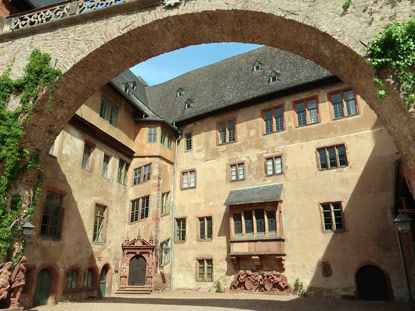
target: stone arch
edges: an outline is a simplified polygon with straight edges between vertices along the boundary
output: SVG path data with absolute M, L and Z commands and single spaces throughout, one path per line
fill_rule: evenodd
M 63 291 L 70 290 L 74 290 L 72 289 L 67 289 L 66 286 L 66 278 L 69 272 L 73 270 L 75 270 L 77 273 L 77 278 L 76 285 L 75 289 L 79 289 L 81 285 L 82 279 L 81 269 L 79 265 L 73 265 L 69 267 L 64 271 L 63 278 L 62 283 L 63 281 Z
M 48 304 L 55 304 L 58 302 L 57 299 L 59 288 L 59 280 L 60 276 L 59 274 L 59 270 L 55 264 L 44 264 L 39 266 L 36 270 L 36 277 L 34 281 L 34 285 L 33 294 L 34 296 L 34 293 L 38 276 L 41 271 L 45 269 L 48 270 L 51 275 L 50 291 L 49 292 Z
M 111 292 L 112 286 L 112 276 L 113 278 L 112 268 L 110 264 L 108 263 L 104 263 L 99 270 L 98 278 L 98 282 L 99 282 L 99 279 L 104 268 L 107 268 L 106 286 L 105 291 L 110 294 L 112 291 Z M 98 283 L 98 288 L 100 284 Z
M 344 14 L 339 3 L 327 0 L 317 3 L 305 4 L 302 0 L 281 1 L 273 3 L 264 0 L 242 1 L 199 0 L 183 2 L 173 9 L 158 5 L 144 9 L 139 7 L 136 1 L 106 9 L 106 14 L 96 11 L 30 30 L 0 37 L 0 41 L 10 40 L 3 50 L 4 56 L 0 63 L 0 70 L 16 58 L 15 76 L 21 70 L 31 50 L 37 48 L 49 53 L 64 73 L 65 83 L 59 86 L 54 97 L 55 107 L 50 114 L 43 113 L 47 102 L 47 95 L 40 99 L 27 135 L 23 143 L 30 149 L 35 149 L 46 153 L 49 145 L 83 102 L 112 78 L 137 63 L 160 54 L 190 45 L 215 42 L 242 42 L 262 44 L 287 50 L 313 61 L 332 72 L 356 90 L 378 115 L 393 138 L 403 156 L 408 182 L 414 181 L 415 175 L 415 122 L 411 119 L 398 94 L 388 85 L 385 90 L 390 94 L 383 102 L 377 101 L 374 96 L 376 89 L 373 85 L 373 71 L 365 61 L 363 43 L 367 42 L 390 21 L 407 18 L 403 12 L 414 15 L 415 9 L 409 2 L 396 2 L 393 7 L 385 1 L 369 4 L 361 3 L 355 4 Z M 75 37 L 80 43 L 74 45 L 72 40 L 64 40 Z M 411 182 L 410 189 L 415 193 L 415 183 Z M 111 16 L 111 28 L 106 22 Z M 54 44 L 54 39 L 60 40 L 58 44 Z
M 91 266 L 87 266 L 82 272 L 81 276 L 82 278 L 81 283 L 81 287 L 83 287 L 82 285 L 84 281 L 83 279 L 84 275 L 84 272 L 89 270 L 90 269 L 91 269 L 93 273 L 92 284 L 92 288 L 97 288 L 99 284 L 99 277 L 100 275 L 98 267 L 95 265 L 89 265 Z
M 359 287 L 358 273 L 362 271 L 362 269 L 373 267 L 383 274 L 384 278 L 385 278 L 386 288 L 386 300 L 394 300 L 394 295 L 389 273 L 384 269 L 380 266 L 370 261 L 368 261 L 361 263 L 356 269 L 354 274 L 354 278 L 356 291 L 356 297 L 359 299 L 366 299 L 362 297 L 361 298 Z

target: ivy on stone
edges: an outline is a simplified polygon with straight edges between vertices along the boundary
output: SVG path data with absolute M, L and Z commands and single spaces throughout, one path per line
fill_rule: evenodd
M 0 76 L 0 263 L 7 260 L 16 260 L 22 255 L 22 250 L 13 255 L 14 248 L 16 241 L 24 241 L 21 231 L 22 221 L 30 220 L 39 197 L 42 178 L 41 168 L 39 164 L 39 153 L 31 151 L 23 147 L 20 143 L 25 134 L 24 125 L 30 122 L 33 107 L 41 92 L 45 90 L 49 90 L 49 104 L 55 91 L 56 82 L 62 77 L 61 71 L 50 66 L 50 56 L 42 53 L 38 50 L 34 50 L 30 56 L 28 65 L 24 68 L 24 74 L 22 78 L 14 80 L 10 78 L 11 67 Z M 27 208 L 22 208 L 22 198 L 18 195 L 10 196 L 10 191 L 18 187 L 19 178 L 31 169 L 36 170 L 38 179 L 33 191 L 33 198 L 31 203 Z M 20 103 L 14 107 L 9 106 L 12 95 Z
M 393 80 L 402 86 L 402 92 L 404 97 L 403 104 L 409 108 L 413 109 L 415 105 L 415 17 L 411 17 L 407 23 L 402 23 L 394 22 L 389 24 L 382 32 L 375 36 L 374 40 L 370 41 L 366 49 L 368 57 L 368 61 L 376 71 L 378 76 L 381 71 L 393 69 Z M 373 82 L 379 89 L 376 94 L 376 99 L 382 99 L 386 96 L 386 92 L 383 88 L 383 81 L 380 77 L 376 77 Z

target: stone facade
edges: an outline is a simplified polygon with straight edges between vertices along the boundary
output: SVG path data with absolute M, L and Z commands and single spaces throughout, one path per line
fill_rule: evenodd
M 392 138 L 376 114 L 356 91 L 356 113 L 344 118 L 335 118 L 330 94 L 351 90 L 350 86 L 337 80 L 325 80 L 319 85 L 296 85 L 289 94 L 272 93 L 261 99 L 248 99 L 244 105 L 211 112 L 206 116 L 176 122 L 176 128 L 163 119 L 138 117 L 142 113 L 128 96 L 109 84 L 88 98 L 59 135 L 44 162 L 46 176 L 41 200 L 33 218 L 36 231 L 28 241 L 26 251 L 29 267 L 27 287 L 23 299 L 28 305 L 42 293 L 37 289 L 39 276 L 46 269 L 50 275 L 50 290 L 47 294 L 48 303 L 65 299 L 80 299 L 101 294 L 111 295 L 128 285 L 128 264 L 133 257 L 146 262 L 145 287 L 169 288 L 172 275 L 174 288 L 213 290 L 218 280 L 225 289 L 269 291 L 273 293 L 290 293 L 297 278 L 310 295 L 337 296 L 356 294 L 359 267 L 373 266 L 383 273 L 388 287 L 388 299 L 405 300 L 407 296 L 390 209 L 394 203 L 394 164 L 400 157 Z M 265 124 L 265 111 L 283 108 L 283 129 L 269 134 Z M 311 104 L 306 113 L 305 126 L 300 126 L 296 104 L 317 98 L 317 113 L 311 123 Z M 119 108 L 116 123 L 103 117 L 103 97 Z M 336 152 L 338 162 L 330 169 L 325 169 L 319 152 Z M 60 206 L 59 221 L 56 230 L 47 222 L 50 206 Z M 274 187 L 270 195 L 256 195 L 268 187 Z M 223 123 L 227 128 L 224 137 L 220 134 Z M 232 196 L 237 190 L 250 195 Z M 148 108 L 156 108 L 150 97 Z M 231 131 L 230 121 L 234 121 L 235 133 Z M 269 159 L 274 163 L 270 174 Z M 279 170 L 276 158 L 281 160 Z

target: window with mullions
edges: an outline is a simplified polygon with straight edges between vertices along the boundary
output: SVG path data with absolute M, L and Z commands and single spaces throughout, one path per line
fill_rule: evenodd
M 149 181 L 151 178 L 151 163 L 135 169 L 134 170 L 133 181 L 133 185 L 135 185 Z
M 233 221 L 233 228 L 235 237 L 247 236 L 251 236 L 272 235 L 276 234 L 276 210 L 269 211 L 262 209 L 252 209 L 250 210 L 245 210 L 241 213 L 236 213 L 232 215 Z
M 161 215 L 164 215 L 169 213 L 170 203 L 170 192 L 167 192 L 162 194 L 162 202 L 161 211 Z
M 341 202 L 332 202 L 328 203 L 323 203 L 319 205 L 321 205 L 321 209 L 323 226 L 323 230 L 326 231 L 344 231 L 345 227 L 344 224 L 344 220 L 342 207 Z
M 104 154 L 103 158 L 102 171 L 102 177 L 108 179 L 109 179 L 109 165 L 111 157 L 110 155 Z
M 353 90 L 349 90 L 345 91 L 341 91 L 330 94 L 330 99 L 332 104 L 333 110 L 333 115 L 335 119 L 342 118 L 346 116 L 352 116 L 357 114 L 356 98 Z
M 213 281 L 213 268 L 212 259 L 198 259 L 197 262 L 197 281 Z
M 182 219 L 176 219 L 176 241 L 179 242 L 184 242 L 186 239 L 186 219 L 184 218 Z
M 276 132 L 283 131 L 284 129 L 284 121 L 283 110 L 282 106 L 280 107 L 274 108 L 267 110 L 266 109 L 263 113 L 263 117 L 265 130 L 265 134 L 268 134 Z
M 218 124 L 218 128 L 219 144 L 231 143 L 236 141 L 236 133 L 235 120 L 233 119 L 234 120 L 230 120 L 223 122 L 219 122 Z
M 211 240 L 212 238 L 212 217 L 200 217 L 199 219 L 198 217 L 199 223 L 199 240 Z
M 94 146 L 89 143 L 85 142 L 84 147 L 82 162 L 82 168 L 85 170 L 91 170 L 90 160 L 93 149 Z
M 118 125 L 117 124 L 118 111 L 118 107 L 110 101 L 110 100 L 103 96 L 101 100 L 100 117 L 107 121 L 114 126 Z
M 161 132 L 161 144 L 170 149 L 172 149 L 173 136 L 165 130 L 162 129 Z
M 158 128 L 156 127 L 148 127 L 148 131 L 147 142 L 150 143 L 156 143 L 157 141 L 157 134 Z
M 184 144 L 185 151 L 189 151 L 192 150 L 192 132 L 189 132 L 184 134 L 185 140 L 185 146 Z
M 140 200 L 138 199 L 131 201 L 130 222 L 131 223 L 138 221 L 139 215 L 139 206 Z
M 58 237 L 60 224 L 60 219 L 62 211 L 62 207 L 63 195 L 59 194 L 49 191 L 47 191 L 42 220 L 41 229 L 41 235 L 49 237 Z
M 306 125 L 318 123 L 319 121 L 317 102 L 317 98 L 313 98 L 311 99 L 310 99 L 295 103 L 295 109 L 297 116 L 297 126 L 299 127 L 306 126 Z
M 94 228 L 93 237 L 93 241 L 99 243 L 104 243 L 105 241 L 105 226 L 106 206 L 96 205 L 95 207 Z
M 82 285 L 84 288 L 91 288 L 93 284 L 93 270 L 91 269 L 86 269 L 83 274 Z
M 270 157 L 266 158 L 266 175 L 269 176 L 274 175 L 278 175 L 282 174 L 282 157 L 280 156 L 272 156 L 274 157 Z
M 119 159 L 118 175 L 117 178 L 118 183 L 125 185 L 127 185 L 127 175 L 129 167 L 129 163 L 121 159 Z
M 181 189 L 191 189 L 196 187 L 196 171 L 192 170 L 188 171 L 182 172 L 182 180 Z
M 244 163 L 238 163 L 236 164 L 231 164 L 230 167 L 230 181 L 237 181 L 244 180 L 245 176 L 245 174 Z
M 344 145 L 337 145 L 339 146 L 334 146 L 321 148 L 317 149 L 319 162 L 319 167 L 322 171 L 323 170 L 340 167 L 344 167 L 348 165 L 346 154 L 345 147 Z
M 149 201 L 150 197 L 148 196 L 141 198 L 141 208 L 140 219 L 148 218 L 149 214 Z
M 148 218 L 149 214 L 149 196 L 144 196 L 146 197 L 139 198 L 132 201 L 131 202 L 130 219 L 130 223 L 132 223 L 136 222 L 140 219 L 143 219 Z
M 162 267 L 163 267 L 170 263 L 170 254 L 169 239 L 160 243 L 159 262 L 159 266 Z
M 78 272 L 76 270 L 72 269 L 67 273 L 65 281 L 65 289 L 76 289 L 77 287 Z

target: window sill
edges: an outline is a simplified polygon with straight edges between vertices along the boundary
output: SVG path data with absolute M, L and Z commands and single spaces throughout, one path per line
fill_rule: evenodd
M 94 171 L 87 169 L 83 168 L 81 169 L 85 172 L 91 173 Z
M 178 244 L 183 244 L 187 241 L 176 241 L 173 243 Z
M 264 176 L 269 177 L 282 176 L 285 174 L 283 173 L 279 173 L 277 174 L 267 174 Z
M 238 242 L 257 241 L 285 241 L 285 237 L 281 236 L 268 236 L 264 235 L 266 236 L 257 236 L 239 237 L 235 237 L 231 239 L 230 238 L 230 242 Z
M 320 124 L 321 123 L 320 121 L 318 122 L 312 123 L 300 126 L 298 125 L 297 124 L 296 128 L 307 128 L 307 127 Z
M 355 113 L 357 114 L 346 116 L 334 118 L 331 119 L 331 121 L 336 121 L 350 118 L 355 117 L 360 115 L 360 113 Z
M 163 214 L 161 214 L 161 217 L 164 217 L 169 215 L 169 212 Z
M 100 242 L 92 241 L 92 244 L 99 246 L 105 245 L 107 243 L 103 242 Z
M 203 239 L 205 240 L 198 239 L 198 242 L 213 242 L 213 239 Z
M 236 139 L 235 141 L 222 143 L 217 143 L 217 146 L 222 146 L 232 144 L 237 142 Z
M 196 282 L 205 283 L 213 282 L 213 280 L 196 280 Z
M 246 180 L 244 177 L 243 179 L 231 180 L 229 180 L 230 183 L 241 182 Z
M 146 181 L 135 184 L 134 184 L 130 187 L 134 187 L 145 184 L 146 183 L 151 180 L 146 180 Z
M 346 168 L 350 166 L 346 165 L 344 166 L 335 167 L 324 169 L 318 168 L 319 171 L 332 171 L 338 169 Z
M 348 231 L 344 229 L 342 230 L 323 230 L 322 233 L 325 234 L 332 234 L 341 233 L 345 233 Z
M 276 131 L 267 133 L 263 133 L 263 136 L 268 136 L 273 134 L 280 133 L 285 131 L 285 127 L 283 130 Z
M 189 187 L 185 188 L 181 188 L 181 190 L 189 190 L 196 189 L 196 187 Z
M 60 237 L 55 237 L 43 235 L 39 234 L 40 238 L 43 239 L 47 240 L 54 241 L 58 242 L 62 240 L 61 239 Z

